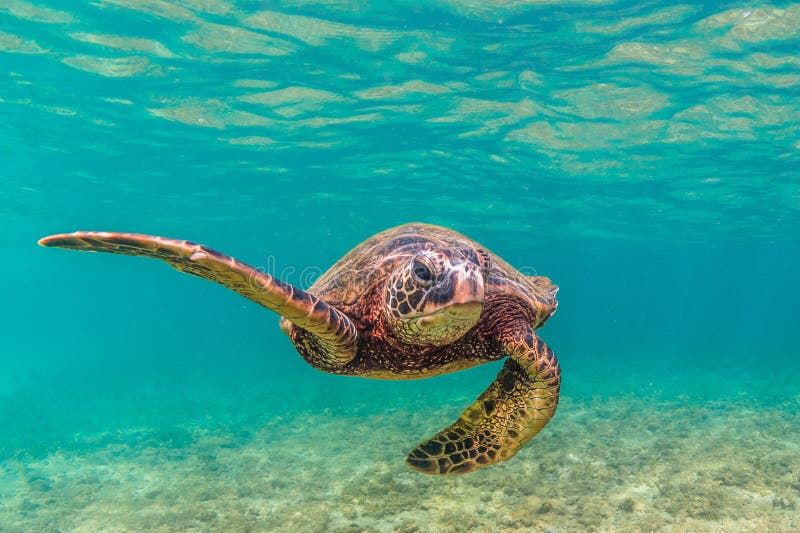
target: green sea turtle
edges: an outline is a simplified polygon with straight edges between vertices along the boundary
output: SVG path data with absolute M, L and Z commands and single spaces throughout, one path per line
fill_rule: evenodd
M 191 242 L 137 234 L 98 232 L 79 232 L 49 236 L 39 241 L 42 246 L 160 258 L 178 270 L 214 281 L 281 315 L 280 325 L 302 357 L 313 367 L 331 373 L 385 379 L 415 379 L 452 372 L 507 357 L 504 366 L 491 386 L 451 425 L 412 450 L 406 461 L 411 468 L 431 474 L 463 473 L 510 458 L 548 423 L 556 411 L 560 386 L 560 369 L 555 355 L 534 332 L 557 310 L 556 288 L 547 277 L 526 276 L 472 240 L 452 230 L 431 225 L 416 223 L 395 227 L 371 237 L 350 251 L 305 291 L 214 250 Z

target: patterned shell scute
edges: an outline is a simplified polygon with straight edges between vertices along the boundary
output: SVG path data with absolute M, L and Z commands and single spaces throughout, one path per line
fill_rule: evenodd
M 542 324 L 557 308 L 556 293 L 558 289 L 548 278 L 536 276 L 526 276 L 478 243 L 451 229 L 422 223 L 412 223 L 390 229 L 375 235 L 358 245 L 338 261 L 313 284 L 309 291 L 332 305 L 345 309 L 358 304 L 362 296 L 376 294 L 375 288 L 382 285 L 396 268 L 427 247 L 445 248 L 478 249 L 486 251 L 491 259 L 492 268 L 488 277 L 487 298 L 508 296 L 532 307 L 540 318 L 537 326 Z

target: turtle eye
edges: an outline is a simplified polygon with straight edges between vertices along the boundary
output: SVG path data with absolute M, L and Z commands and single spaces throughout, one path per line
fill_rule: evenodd
M 420 282 L 426 285 L 432 284 L 433 280 L 433 274 L 429 266 L 423 262 L 418 259 L 414 259 L 412 266 L 412 272 L 415 278 Z

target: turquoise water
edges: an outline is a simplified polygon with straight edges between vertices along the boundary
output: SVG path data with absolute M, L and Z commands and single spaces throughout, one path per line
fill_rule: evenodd
M 3 312 L 0 333 L 0 526 L 1 531 L 720 531 L 800 530 L 800 344 L 797 334 L 800 205 L 800 3 L 551 2 L 447 0 L 426 3 L 350 1 L 100 0 L 90 3 L 5 0 L 0 7 L 0 198 Z M 46 234 L 85 229 L 148 233 L 199 241 L 305 287 L 352 247 L 376 232 L 411 220 L 440 224 L 464 232 L 516 266 L 550 276 L 561 288 L 558 312 L 539 333 L 560 357 L 563 374 L 562 401 L 553 421 L 511 461 L 464 476 L 443 479 L 410 472 L 402 461 L 410 448 L 451 422 L 492 381 L 498 364 L 422 381 L 386 382 L 325 375 L 300 360 L 271 313 L 217 285 L 177 273 L 156 261 L 39 248 L 35 241 Z

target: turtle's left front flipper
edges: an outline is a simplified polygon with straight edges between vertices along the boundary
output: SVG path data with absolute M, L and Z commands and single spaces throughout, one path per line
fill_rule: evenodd
M 469 472 L 481 467 L 509 459 L 544 427 L 554 415 L 558 402 L 560 386 L 560 369 L 556 356 L 534 332 L 530 326 L 525 325 L 503 334 L 501 341 L 509 358 L 493 383 L 460 417 L 456 422 L 416 448 L 409 454 L 406 461 L 410 467 L 429 474 L 452 474 Z
M 41 246 L 149 257 L 162 260 L 177 270 L 219 283 L 247 298 L 277 313 L 299 327 L 313 334 L 320 342 L 326 364 L 336 367 L 346 364 L 356 355 L 357 330 L 351 320 L 341 312 L 313 295 L 208 247 L 193 242 L 139 234 L 84 231 L 45 237 L 38 242 Z

